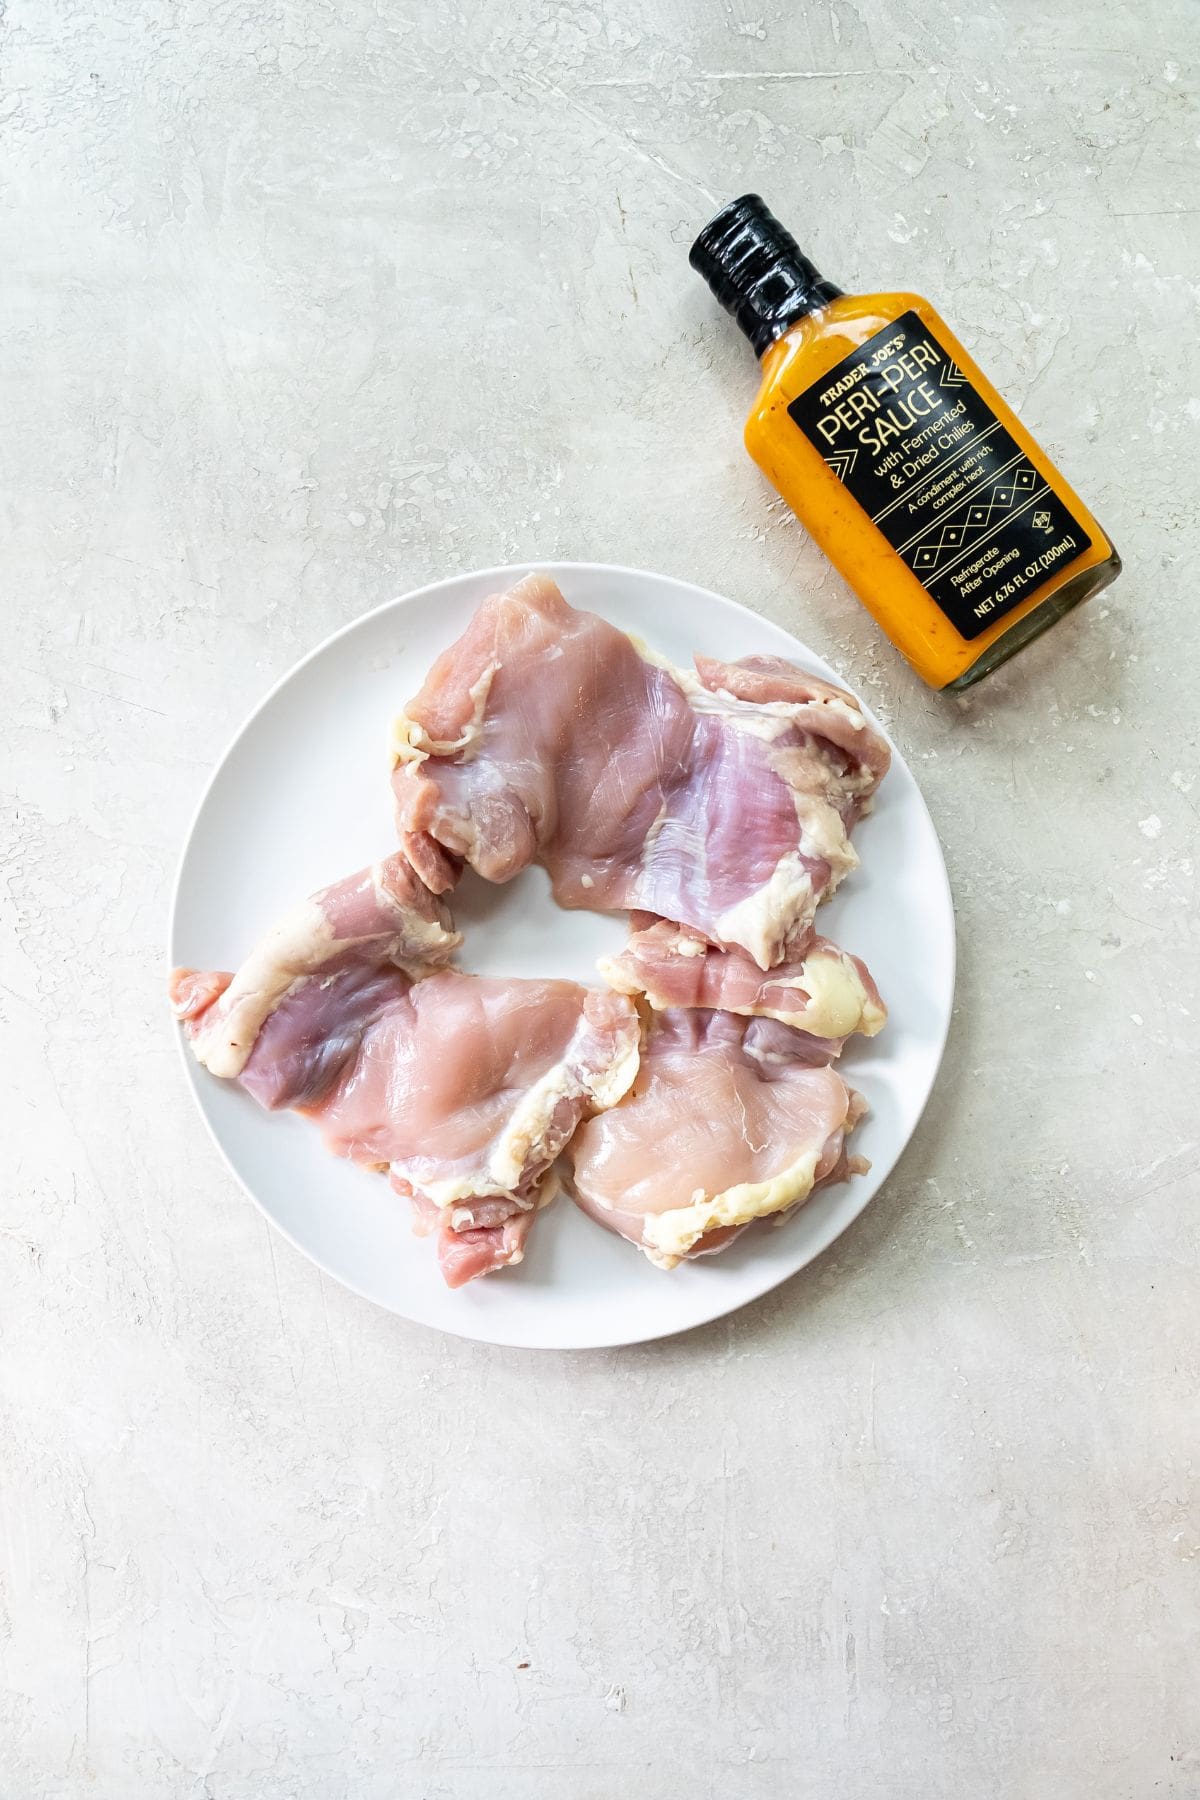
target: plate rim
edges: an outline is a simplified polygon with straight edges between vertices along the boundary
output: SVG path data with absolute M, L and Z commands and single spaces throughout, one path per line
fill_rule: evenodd
M 957 979 L 957 930 L 952 889 L 939 833 L 912 767 L 883 722 L 827 658 L 821 657 L 858 702 L 906 772 L 936 847 L 941 899 L 949 926 L 947 1000 L 930 1068 L 909 1129 L 876 1187 L 847 1217 L 831 1225 L 795 1266 L 781 1271 L 763 1262 L 764 1281 L 730 1303 L 714 1284 L 713 1303 L 684 1324 L 670 1322 L 661 1329 L 624 1331 L 589 1343 L 555 1344 L 477 1327 L 485 1321 L 464 1314 L 462 1324 L 416 1318 L 331 1267 L 272 1214 L 233 1161 L 202 1101 L 198 1066 L 173 1018 L 168 1023 L 194 1106 L 221 1161 L 267 1223 L 320 1272 L 357 1297 L 412 1326 L 502 1348 L 543 1350 L 563 1354 L 632 1347 L 686 1334 L 756 1303 L 810 1266 L 856 1223 L 882 1192 L 917 1133 L 940 1073 L 953 1016 Z M 224 744 L 193 807 L 179 849 L 168 909 L 166 954 L 168 974 L 175 965 L 174 948 L 181 895 L 192 844 L 212 794 L 228 761 L 279 693 L 301 673 L 344 638 L 378 618 L 467 581 L 498 581 L 497 593 L 529 575 L 580 572 L 645 579 L 696 594 L 744 615 L 757 625 L 767 624 L 804 652 L 820 655 L 787 628 L 739 601 L 687 579 L 632 565 L 551 557 L 459 570 L 383 601 L 333 630 L 291 665 L 268 688 Z

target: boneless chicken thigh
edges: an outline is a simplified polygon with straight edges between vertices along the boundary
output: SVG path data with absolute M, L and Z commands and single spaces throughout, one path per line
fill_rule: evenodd
M 741 950 L 765 970 L 807 936 L 817 904 L 857 861 L 848 836 L 889 764 L 889 749 L 851 696 L 775 657 L 724 663 L 698 656 L 695 672 L 676 670 L 598 616 L 571 608 L 549 579 L 532 577 L 482 604 L 464 633 L 438 660 L 396 727 L 394 786 L 401 839 L 412 862 L 435 892 L 452 886 L 464 861 L 490 881 L 505 881 L 535 860 L 547 868 L 560 905 L 601 910 L 643 910 L 687 927 L 720 947 Z
M 784 1215 L 807 1200 L 815 1189 L 867 1166 L 846 1154 L 845 1139 L 866 1108 L 827 1061 L 838 1047 L 773 1021 L 698 1010 L 670 1010 L 652 1016 L 635 1085 L 619 1107 L 581 1125 L 567 1152 L 572 1196 L 591 1218 L 634 1243 L 658 1266 L 670 1269 L 682 1259 L 725 1248 L 740 1231 L 758 1219 Z
M 266 1107 L 300 1106 L 320 1092 L 351 1048 L 382 987 L 390 991 L 395 972 L 423 973 L 448 961 L 461 940 L 444 906 L 423 884 L 402 855 L 394 855 L 306 898 L 275 922 L 235 973 L 176 969 L 171 978 L 171 998 L 198 1061 L 218 1077 L 237 1078 Z
M 458 939 L 437 920 L 438 906 L 400 857 L 322 891 L 271 931 L 235 974 L 176 970 L 171 995 L 195 1054 L 212 1072 L 237 1080 L 266 1108 L 293 1108 L 314 1120 L 334 1154 L 389 1173 L 396 1190 L 412 1201 L 417 1229 L 437 1231 L 442 1271 L 451 1286 L 521 1259 L 533 1215 L 553 1192 L 552 1164 L 584 1114 L 616 1102 L 631 1084 L 638 1062 L 638 1020 L 630 1000 L 571 982 L 481 978 L 438 967 Z
M 788 960 L 764 973 L 744 951 L 719 949 L 686 928 L 635 914 L 634 929 L 622 954 L 601 961 L 599 970 L 613 989 L 644 998 L 656 1011 L 679 1007 L 721 1010 L 744 1016 L 774 1019 L 815 1036 L 842 1041 L 853 1034 L 875 1035 L 886 1021 L 886 1009 L 866 965 L 822 937 L 812 935 Z

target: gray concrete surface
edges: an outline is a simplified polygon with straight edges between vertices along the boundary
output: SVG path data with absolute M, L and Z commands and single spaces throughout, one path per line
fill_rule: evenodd
M 4 1014 L 0 1788 L 5 1800 L 444 1800 L 1129 1800 L 1200 1795 L 1197 1647 L 1197 656 L 1197 10 L 1176 0 L 1146 6 L 645 0 L 374 4 L 10 0 L 0 33 L 0 343 L 3 540 Z M 184 1090 L 163 1011 L 161 953 L 170 877 L 191 806 L 231 730 L 268 684 L 328 631 L 393 593 L 453 569 L 536 555 L 611 559 L 682 574 L 752 604 L 825 649 L 893 723 L 942 831 L 961 920 L 961 1004 L 940 1090 L 895 1179 L 837 1251 L 745 1315 L 654 1349 L 571 1357 L 506 1353 L 433 1337 L 355 1301 L 274 1237 L 216 1162 Z M 686 244 L 715 201 L 757 185 L 842 285 L 922 287 L 947 313 L 1109 524 L 1128 562 L 1120 585 L 963 703 L 924 692 L 764 486 L 739 449 L 753 360 L 686 267 Z

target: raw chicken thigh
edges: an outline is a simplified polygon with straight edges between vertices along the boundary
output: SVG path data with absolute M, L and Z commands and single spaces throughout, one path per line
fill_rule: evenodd
M 867 1167 L 861 1159 L 847 1157 L 844 1140 L 866 1108 L 826 1060 L 837 1047 L 768 1019 L 745 1020 L 725 1011 L 669 1010 L 652 1017 L 636 1081 L 621 1106 L 581 1125 L 567 1152 L 573 1197 L 589 1216 L 641 1248 L 653 1263 L 669 1270 L 683 1258 L 722 1249 L 754 1220 L 785 1214 L 808 1199 L 815 1188 Z
M 389 1172 L 395 1189 L 413 1201 L 418 1230 L 437 1229 L 442 1272 L 451 1286 L 520 1260 L 534 1212 L 553 1194 L 552 1164 L 584 1114 L 615 1103 L 631 1085 L 638 1063 L 638 1020 L 629 999 L 564 981 L 492 980 L 441 969 L 412 978 L 446 957 L 458 939 L 438 918 L 438 905 L 399 857 L 321 892 L 268 934 L 235 975 L 177 969 L 171 980 L 172 1000 L 198 1058 L 214 1073 L 237 1079 L 264 1107 L 293 1108 L 314 1119 L 333 1153 Z
M 600 972 L 613 989 L 645 998 L 656 1011 L 676 1007 L 719 1009 L 736 1014 L 774 1019 L 816 1036 L 841 1041 L 856 1032 L 873 1037 L 886 1022 L 886 1010 L 865 964 L 822 937 L 812 936 L 792 960 L 763 973 L 744 951 L 719 949 L 684 928 L 635 914 L 634 929 L 623 953 L 600 962 Z
M 555 897 L 562 906 L 652 912 L 770 969 L 808 936 L 817 904 L 857 862 L 847 837 L 888 767 L 889 749 L 851 696 L 775 657 L 726 664 L 697 656 L 695 673 L 676 670 L 602 619 L 570 607 L 550 580 L 532 576 L 481 605 L 464 634 L 439 659 L 396 727 L 395 796 L 402 841 L 413 864 L 435 892 L 452 887 L 464 860 L 490 881 L 505 881 L 536 860 L 550 871 Z
M 274 924 L 235 973 L 175 970 L 170 991 L 177 1017 L 186 1020 L 193 1053 L 215 1076 L 241 1079 L 264 1107 L 300 1106 L 323 1089 L 373 1005 L 381 984 L 390 990 L 394 970 L 420 974 L 447 961 L 461 941 L 443 904 L 428 891 L 402 855 L 394 855 L 310 896 Z

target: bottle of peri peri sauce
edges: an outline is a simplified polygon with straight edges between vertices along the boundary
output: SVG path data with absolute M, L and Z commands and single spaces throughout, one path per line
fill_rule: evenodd
M 748 338 L 761 363 L 761 384 L 744 431 L 749 453 L 915 670 L 934 688 L 955 691 L 971 686 L 1116 577 L 1122 563 L 1107 535 L 927 300 L 912 293 L 848 295 L 822 277 L 757 195 L 746 195 L 721 209 L 693 244 L 689 259 Z

